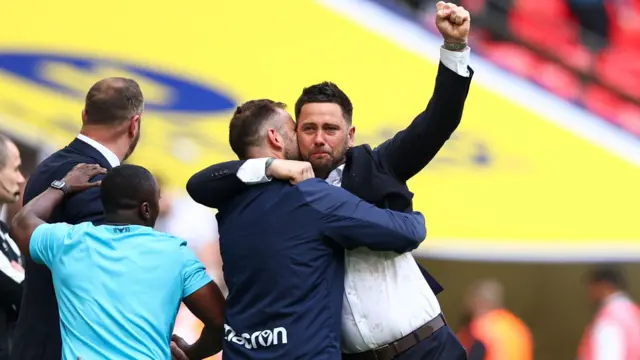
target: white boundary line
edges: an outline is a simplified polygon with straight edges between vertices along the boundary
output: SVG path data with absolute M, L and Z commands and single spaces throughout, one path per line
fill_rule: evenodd
M 635 262 L 640 260 L 640 242 L 629 241 L 627 242 L 602 240 L 597 242 L 588 241 L 578 242 L 539 240 L 522 241 L 509 243 L 505 241 L 487 240 L 465 240 L 451 239 L 446 241 L 445 245 L 424 245 L 413 252 L 417 257 L 438 259 L 478 261 L 515 262 L 547 262 L 551 263 L 560 262 Z M 427 238 L 424 243 L 431 242 Z M 440 244 L 445 241 L 438 241 Z
M 475 69 L 474 81 L 502 96 L 540 115 L 545 119 L 609 151 L 636 166 L 640 167 L 640 141 L 633 136 L 579 107 L 561 99 L 529 82 L 505 71 L 474 54 L 471 66 Z M 414 22 L 406 19 L 373 2 L 364 0 L 315 0 L 319 3 L 351 19 L 368 29 L 393 41 L 404 48 L 434 62 L 439 62 L 439 50 L 442 40 Z M 541 144 L 545 140 L 540 138 Z

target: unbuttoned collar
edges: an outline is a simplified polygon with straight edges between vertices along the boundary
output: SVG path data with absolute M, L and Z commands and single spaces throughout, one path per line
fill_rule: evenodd
M 329 184 L 336 185 L 340 185 L 342 181 L 342 177 L 345 165 L 344 163 L 333 170 L 328 176 L 326 180 Z

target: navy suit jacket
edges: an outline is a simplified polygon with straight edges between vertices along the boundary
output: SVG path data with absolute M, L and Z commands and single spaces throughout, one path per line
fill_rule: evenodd
M 61 360 L 61 340 L 58 307 L 55 295 L 50 271 L 46 266 L 34 263 L 28 256 L 25 260 L 25 286 L 11 356 L 11 360 Z M 75 139 L 69 145 L 53 154 L 38 165 L 28 181 L 23 199 L 24 205 L 47 189 L 52 181 L 61 179 L 78 163 L 98 164 L 107 169 L 111 169 L 109 162 L 98 150 L 81 140 Z M 62 222 L 76 224 L 87 221 L 99 223 L 104 220 L 99 188 L 93 188 L 83 192 L 75 194 L 66 199 L 54 211 L 49 221 L 53 223 Z
M 362 199 L 379 207 L 399 211 L 411 211 L 413 194 L 408 188 L 406 182 L 425 167 L 435 156 L 460 123 L 474 70 L 469 67 L 470 77 L 461 76 L 440 63 L 433 94 L 425 110 L 416 117 L 408 127 L 374 149 L 367 145 L 355 146 L 347 151 L 345 167 L 342 178 L 342 187 Z M 249 187 L 238 179 L 236 173 L 244 161 L 230 161 L 209 167 L 194 175 L 187 184 L 187 190 L 193 199 L 203 205 L 214 208 L 218 208 Z M 436 295 L 444 289 L 428 271 L 418 264 L 425 278 Z
M 224 276 L 229 292 L 226 302 L 225 335 L 222 348 L 225 359 L 315 359 L 340 359 L 341 321 L 344 287 L 344 250 L 364 246 L 377 250 L 405 252 L 416 248 L 426 235 L 424 217 L 418 213 L 404 213 L 381 209 L 363 201 L 341 188 L 332 186 L 320 179 L 309 179 L 295 186 L 280 181 L 254 186 L 220 209 L 218 215 L 221 254 L 224 267 Z

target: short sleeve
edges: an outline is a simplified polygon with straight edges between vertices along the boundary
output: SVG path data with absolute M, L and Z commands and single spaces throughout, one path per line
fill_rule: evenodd
M 207 284 L 212 281 L 211 277 L 207 274 L 205 266 L 200 262 L 193 251 L 184 245 L 180 247 L 183 254 L 183 265 L 182 269 L 183 287 L 183 291 L 182 298 L 184 299 Z
M 45 223 L 38 226 L 33 232 L 30 240 L 29 249 L 30 255 L 33 261 L 51 267 L 51 265 L 58 255 L 64 243 L 65 238 L 73 225 L 62 223 L 49 224 Z

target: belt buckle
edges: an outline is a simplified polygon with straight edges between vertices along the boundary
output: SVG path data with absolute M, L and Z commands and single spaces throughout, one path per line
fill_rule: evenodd
M 399 354 L 399 351 L 397 347 L 397 342 L 393 342 L 388 344 L 373 351 L 374 359 L 377 360 L 389 360 L 387 359 L 389 358 L 384 355 L 389 355 L 389 351 L 393 352 L 391 353 L 391 359 L 395 358 L 395 356 Z
M 424 339 L 421 339 L 421 338 L 417 331 L 415 331 L 411 334 L 413 334 L 413 337 L 417 345 L 419 343 Z
M 400 353 L 400 352 L 397 346 L 397 341 L 394 341 L 394 342 L 390 344 L 390 346 L 393 350 L 395 354 L 394 353 L 394 357 Z

